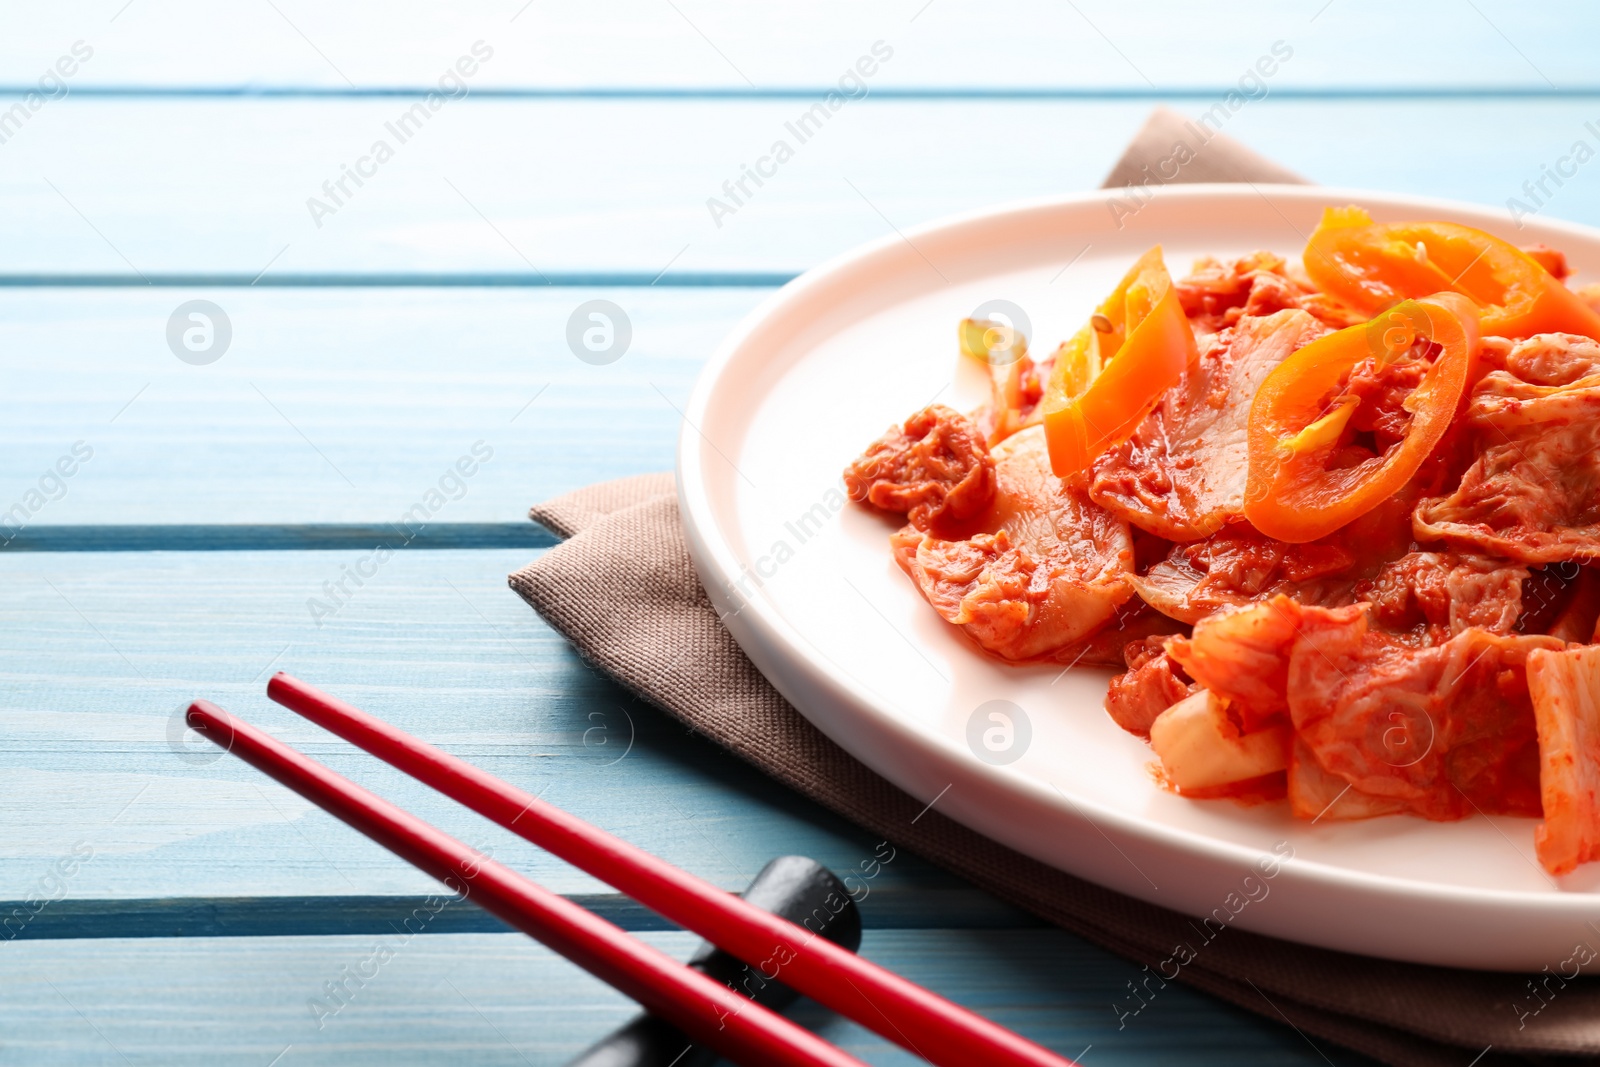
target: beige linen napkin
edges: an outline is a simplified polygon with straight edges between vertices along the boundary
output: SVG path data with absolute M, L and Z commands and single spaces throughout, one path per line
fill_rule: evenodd
M 1037 916 L 1133 960 L 1170 973 L 1174 947 L 1199 941 L 1188 917 L 1104 889 L 1036 862 L 931 811 L 916 819 L 926 803 L 901 792 L 827 739 L 776 692 L 721 626 L 686 551 L 671 473 L 639 475 L 573 492 L 532 508 L 530 517 L 567 540 L 509 578 L 511 586 L 588 659 L 635 693 L 811 799 Z M 1390 962 L 1316 949 L 1227 927 L 1199 949 L 1175 979 L 1301 1031 L 1311 1039 L 1333 1041 L 1399 1067 L 1495 1067 L 1557 1060 L 1564 1065 L 1600 1065 L 1600 981 L 1542 976 L 1537 996 L 1525 976 L 1471 972 Z M 1144 181 L 1143 163 L 1172 158 L 1180 141 L 1194 154 L 1174 181 L 1303 181 L 1218 133 L 1201 143 L 1195 127 L 1170 111 L 1157 110 L 1112 173 L 1112 179 Z M 1127 991 L 1107 989 L 1107 1012 Z

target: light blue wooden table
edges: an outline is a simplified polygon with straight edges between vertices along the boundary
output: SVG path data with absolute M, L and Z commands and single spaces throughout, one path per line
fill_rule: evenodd
M 101 0 L 7 12 L 0 40 L 0 572 L 0 900 L 11 920 L 0 941 L 0 1064 L 558 1063 L 630 1013 L 629 1003 L 541 948 L 463 906 L 403 943 L 391 925 L 433 887 L 425 877 L 242 765 L 187 745 L 174 717 L 191 697 L 209 696 L 449 830 L 683 956 L 695 943 L 582 875 L 295 720 L 263 697 L 267 673 L 285 667 L 731 890 L 778 852 L 805 853 L 843 870 L 872 854 L 873 840 L 674 725 L 592 672 L 505 587 L 504 576 L 552 543 L 523 517 L 530 502 L 601 479 L 670 467 L 680 404 L 717 339 L 784 279 L 849 246 L 959 209 L 1096 185 L 1152 104 L 1199 115 L 1245 89 L 1225 128 L 1310 178 L 1503 204 L 1584 142 L 1600 148 L 1594 9 L 1485 0 L 1396 5 L 1360 0 L 1233 4 L 912 0 L 757 7 L 695 0 L 324 5 L 302 0 Z M 1175 986 L 1122 1031 L 1112 1008 L 1134 968 L 902 855 L 871 886 L 864 953 L 1088 1064 L 1360 1064 L 1361 1059 Z M 574 308 L 601 297 L 626 310 L 632 345 L 608 366 L 579 361 L 565 339 Z M 173 312 L 192 299 L 221 307 L 232 337 L 213 363 L 180 361 L 167 338 Z M 1543 211 L 1600 224 L 1600 170 L 1578 169 L 1541 197 Z M 803 1004 L 795 1015 L 875 1065 L 910 1061 L 874 1036 Z M 355 586 L 348 575 L 417 503 L 431 513 L 427 532 Z M 854 94 L 780 164 L 761 159 L 840 80 Z M 382 944 L 395 954 L 337 1015 L 308 1006 Z M 1240 79 L 1279 43 L 1292 54 L 1260 82 Z M 493 454 L 467 479 L 449 473 L 476 446 Z

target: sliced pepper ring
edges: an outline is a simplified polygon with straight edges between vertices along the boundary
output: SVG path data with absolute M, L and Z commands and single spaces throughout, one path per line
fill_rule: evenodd
M 1263 535 L 1299 544 L 1325 536 L 1370 511 L 1405 486 L 1443 438 L 1475 373 L 1480 335 L 1478 316 L 1472 300 L 1455 293 L 1439 293 L 1421 300 L 1402 302 L 1366 324 L 1331 333 L 1290 354 L 1262 383 L 1253 402 L 1248 425 L 1248 467 L 1244 515 Z M 1403 406 L 1412 416 L 1403 438 L 1383 453 L 1344 467 L 1334 464 L 1346 439 L 1345 428 L 1357 404 L 1340 392 L 1352 370 L 1365 360 L 1380 362 L 1401 357 L 1419 336 L 1441 347 Z
M 1140 258 L 1077 334 L 1059 347 L 1040 407 L 1053 472 L 1059 477 L 1072 477 L 1086 470 L 1100 455 L 1129 436 L 1162 396 L 1199 357 L 1195 340 L 1164 263 L 1159 245 Z
M 1303 258 L 1307 274 L 1319 288 L 1366 315 L 1373 315 L 1405 299 L 1417 299 L 1437 292 L 1455 292 L 1470 298 L 1479 308 L 1482 334 L 1520 339 L 1544 332 L 1568 332 L 1600 339 L 1600 315 L 1529 254 L 1486 232 L 1451 222 L 1429 221 L 1376 224 L 1363 208 L 1327 208 L 1318 227 L 1309 240 Z

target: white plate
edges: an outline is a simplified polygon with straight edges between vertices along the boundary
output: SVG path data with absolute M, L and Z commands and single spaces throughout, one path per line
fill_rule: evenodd
M 1524 244 L 1542 241 L 1564 250 L 1585 279 L 1600 277 L 1600 234 L 1568 224 L 1533 218 L 1518 231 L 1501 211 L 1459 204 L 1319 187 L 1202 185 L 1161 189 L 1138 211 L 1114 210 L 1115 194 L 1099 193 L 1000 207 L 895 235 L 817 267 L 775 294 L 725 341 L 697 384 L 680 440 L 678 485 L 690 547 L 705 586 L 750 659 L 811 722 L 877 772 L 950 817 L 1045 863 L 1136 897 L 1195 916 L 1217 913 L 1243 928 L 1317 945 L 1404 960 L 1487 969 L 1557 968 L 1579 942 L 1600 943 L 1600 863 L 1555 881 L 1542 872 L 1532 854 L 1535 820 L 1501 817 L 1435 824 L 1406 816 L 1317 825 L 1291 819 L 1285 806 L 1183 800 L 1157 788 L 1147 771 L 1149 748 L 1114 725 L 1102 709 L 1106 672 L 1005 666 L 982 657 L 928 607 L 888 556 L 889 523 L 843 500 L 841 469 L 884 429 L 935 399 L 964 410 L 984 399 L 981 380 L 958 377 L 954 324 L 988 300 L 1011 300 L 1030 316 L 1033 349 L 1045 353 L 1074 331 L 1138 253 L 1158 241 L 1178 273 L 1200 254 L 1226 256 L 1263 248 L 1296 257 L 1327 204 L 1359 203 L 1384 219 L 1449 217 Z M 980 705 L 999 698 L 1025 709 L 1032 739 L 1015 763 L 991 766 L 967 742 L 969 722 Z M 1276 849 L 1293 856 L 1265 879 L 1256 864 Z

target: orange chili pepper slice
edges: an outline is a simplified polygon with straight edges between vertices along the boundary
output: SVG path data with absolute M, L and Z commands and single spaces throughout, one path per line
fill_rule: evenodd
M 1291 354 L 1265 378 L 1253 401 L 1248 424 L 1248 463 L 1244 516 L 1263 534 L 1286 542 L 1303 543 L 1323 537 L 1370 511 L 1400 490 L 1416 473 L 1448 430 L 1476 367 L 1480 330 L 1476 305 L 1459 294 L 1446 292 L 1399 304 L 1367 323 L 1323 336 Z M 1441 347 L 1402 406 L 1411 416 L 1402 439 L 1377 455 L 1352 450 L 1346 428 L 1359 402 L 1343 392 L 1351 372 L 1366 360 L 1382 363 L 1410 357 L 1418 336 Z
M 1328 209 L 1308 242 L 1303 258 L 1307 274 L 1318 287 L 1364 314 L 1373 315 L 1405 299 L 1416 299 L 1441 291 L 1465 295 L 1479 307 L 1483 334 L 1518 339 L 1545 332 L 1567 332 L 1600 339 L 1600 316 L 1528 253 L 1483 231 L 1450 222 L 1432 221 L 1375 224 L 1366 210 L 1354 206 Z
M 1060 478 L 1082 473 L 1100 455 L 1129 436 L 1162 396 L 1199 357 L 1195 340 L 1164 263 L 1160 245 L 1145 252 L 1091 316 L 1089 323 L 1059 347 L 1040 407 L 1053 472 Z

